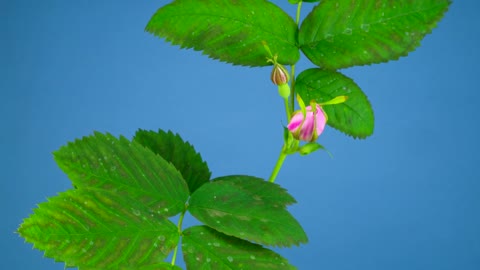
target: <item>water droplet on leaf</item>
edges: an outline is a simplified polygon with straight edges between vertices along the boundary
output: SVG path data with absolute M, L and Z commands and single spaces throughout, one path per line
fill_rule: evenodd
M 324 37 L 324 39 L 328 42 L 332 43 L 334 40 L 334 38 L 332 34 L 325 34 Z
M 369 24 L 361 24 L 361 29 L 366 32 L 369 32 L 370 26 Z

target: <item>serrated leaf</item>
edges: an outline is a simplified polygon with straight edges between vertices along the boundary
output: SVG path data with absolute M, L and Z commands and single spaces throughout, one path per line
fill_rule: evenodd
M 150 211 L 167 216 L 173 216 L 183 211 L 185 203 L 189 197 L 188 187 L 181 175 L 170 163 L 143 146 L 136 142 L 131 142 L 124 137 L 116 138 L 109 134 L 102 134 L 97 132 L 92 136 L 86 137 L 67 144 L 54 153 L 54 157 L 58 165 L 68 176 L 76 188 L 81 189 L 92 188 L 110 191 L 135 199 L 149 207 Z
M 305 102 L 309 102 L 313 100 L 319 103 L 327 101 L 339 96 L 348 96 L 347 102 L 333 105 L 327 105 L 322 107 L 328 117 L 327 124 L 355 138 L 365 138 L 373 133 L 374 127 L 374 115 L 370 104 L 366 96 L 355 82 L 351 79 L 336 71 L 324 70 L 315 68 L 305 70 L 298 75 L 296 82 L 296 89 L 298 93 Z
M 288 261 L 276 253 L 259 245 L 230 236 L 225 235 L 205 226 L 195 226 L 187 229 L 183 232 L 182 245 L 182 252 L 188 269 L 219 270 L 254 269 L 258 270 L 277 269 L 295 269 Z
M 268 205 L 275 207 L 284 207 L 296 203 L 296 200 L 283 188 L 277 184 L 273 184 L 262 179 L 257 177 L 252 176 L 240 175 L 232 175 L 228 176 L 217 177 L 211 181 L 229 181 L 231 185 L 235 187 L 251 194 L 253 200 L 260 200 L 264 202 Z
M 64 261 L 67 267 L 77 266 L 81 269 L 141 269 L 157 265 L 162 262 L 179 241 L 179 235 L 176 226 L 169 221 L 151 213 L 148 207 L 134 199 L 108 191 L 75 189 L 62 193 L 55 197 L 50 198 L 48 202 L 41 203 L 31 216 L 24 220 L 18 231 L 28 242 L 33 243 L 35 248 L 45 251 L 45 256 L 53 258 L 57 261 Z
M 211 173 L 206 163 L 202 159 L 199 153 L 197 153 L 192 145 L 185 141 L 177 134 L 175 134 L 170 131 L 167 132 L 160 130 L 158 132 L 142 130 L 136 132 L 134 140 L 159 155 L 167 161 L 172 163 L 175 167 L 182 175 L 184 179 L 187 183 L 191 194 L 200 186 L 209 181 Z
M 299 33 L 299 41 L 302 52 L 315 64 L 326 69 L 337 69 L 349 67 L 356 65 L 363 65 L 384 62 L 397 59 L 401 56 L 405 56 L 419 46 L 424 36 L 431 32 L 448 8 L 451 0 L 378 0 L 374 1 L 368 0 L 325 0 L 320 2 L 302 23 Z
M 241 181 L 237 181 L 238 176 L 233 176 L 231 181 L 226 177 L 206 184 L 201 187 L 191 196 L 188 209 L 192 215 L 210 227 L 225 234 L 258 243 L 273 246 L 289 246 L 307 242 L 307 236 L 300 225 L 285 208 L 286 204 L 291 203 L 292 198 L 277 185 L 254 177 L 243 176 Z M 272 198 L 278 198 L 278 202 L 272 201 Z
M 273 54 L 278 54 L 278 62 L 282 64 L 293 64 L 299 60 L 299 50 L 296 45 L 296 36 L 298 29 L 292 18 L 276 5 L 264 0 L 239 1 L 229 0 L 215 1 L 177 0 L 159 9 L 146 26 L 146 31 L 163 38 L 175 45 L 179 45 L 183 48 L 191 48 L 202 51 L 212 58 L 237 65 L 252 66 L 265 66 L 270 65 L 265 58 L 270 57 L 261 42 L 266 42 Z

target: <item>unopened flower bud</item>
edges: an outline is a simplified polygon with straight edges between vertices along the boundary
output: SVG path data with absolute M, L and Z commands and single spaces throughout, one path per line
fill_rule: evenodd
M 311 106 L 305 107 L 305 118 L 302 111 L 295 112 L 289 123 L 287 127 L 288 129 L 296 139 L 308 142 L 314 142 L 323 131 L 325 127 L 327 121 L 327 117 L 320 105 L 316 104 L 314 111 Z
M 280 64 L 275 64 L 273 69 L 271 73 L 271 80 L 274 84 L 278 86 L 288 83 L 289 79 L 288 71 Z

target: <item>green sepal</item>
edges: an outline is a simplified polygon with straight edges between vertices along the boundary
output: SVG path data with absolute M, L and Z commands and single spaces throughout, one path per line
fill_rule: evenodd
M 298 150 L 297 150 L 300 155 L 307 155 L 312 153 L 320 149 L 325 150 L 326 150 L 324 146 L 315 142 L 309 142 L 311 143 L 307 143 L 299 147 Z
M 342 103 L 343 103 L 349 98 L 346 96 L 338 96 L 334 98 L 325 102 L 321 103 L 318 104 L 321 106 L 330 105 L 334 105 Z
M 288 154 L 292 154 L 296 153 L 299 145 L 300 141 L 295 139 L 293 136 L 293 135 L 287 127 L 283 127 L 284 129 L 284 146 L 282 150 L 284 153 Z
M 297 92 L 297 102 L 299 106 L 303 116 L 303 119 L 307 118 L 306 117 L 306 107 L 304 102 L 300 95 Z

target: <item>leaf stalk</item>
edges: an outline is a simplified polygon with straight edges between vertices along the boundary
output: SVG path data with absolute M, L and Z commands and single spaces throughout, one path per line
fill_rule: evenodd
M 184 217 L 187 210 L 187 205 L 181 214 L 179 218 L 178 225 L 177 223 L 178 232 L 181 238 L 182 234 L 182 226 Z M 176 246 L 174 250 L 174 252 L 172 258 L 171 264 L 172 266 L 175 265 L 178 250 L 179 242 L 181 241 L 179 241 Z
M 284 161 L 285 161 L 287 155 L 284 150 L 284 148 L 282 148 L 282 150 L 280 154 L 276 164 L 274 168 L 270 177 L 269 178 L 269 182 L 274 182 L 282 166 Z

